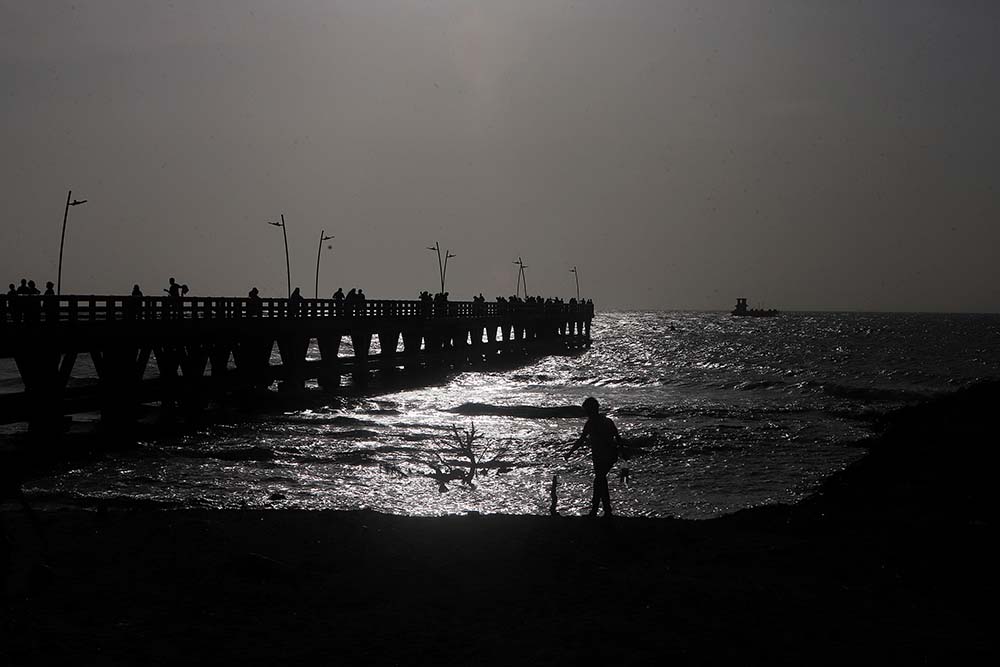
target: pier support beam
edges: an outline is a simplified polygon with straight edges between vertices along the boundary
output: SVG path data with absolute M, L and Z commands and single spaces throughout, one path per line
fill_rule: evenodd
M 352 370 L 352 377 L 356 383 L 363 386 L 367 384 L 369 371 L 368 366 L 371 341 L 371 331 L 352 331 L 350 335 L 354 352 L 354 360 Z
M 304 391 L 306 374 L 305 369 L 306 356 L 310 341 L 310 337 L 298 335 L 286 335 L 278 338 L 277 342 L 282 362 L 282 370 L 283 378 L 279 384 L 279 391 Z
M 211 366 L 211 375 L 213 379 L 222 380 L 227 376 L 228 370 L 228 365 L 231 354 L 232 344 L 228 343 L 216 343 L 211 346 L 209 354 L 209 358 Z
M 260 337 L 244 337 L 237 340 L 233 350 L 233 356 L 237 371 L 244 385 L 250 389 L 265 389 L 271 384 L 270 365 L 270 360 L 274 345 L 274 340 L 270 337 L 262 336 Z
M 29 431 L 33 433 L 52 433 L 62 430 L 62 402 L 64 391 L 77 357 L 76 351 L 63 354 L 40 346 L 30 348 L 15 356 L 15 362 L 25 388 L 25 398 L 27 405 Z
M 422 336 L 420 332 L 415 330 L 402 332 L 403 345 L 404 349 L 403 352 L 404 356 L 411 357 L 419 354 L 421 347 Z
M 122 346 L 110 348 L 103 351 L 92 351 L 91 356 L 99 376 L 101 392 L 101 409 L 102 427 L 117 431 L 127 430 L 134 422 L 140 399 L 141 382 L 152 350 L 147 347 Z
M 342 333 L 320 335 L 317 340 L 321 357 L 320 364 L 320 371 L 318 375 L 318 383 L 324 389 L 329 391 L 339 388 L 340 384 L 341 365 L 339 355 L 339 350 L 342 338 Z
M 398 347 L 400 336 L 400 331 L 396 330 L 382 330 L 377 333 L 382 357 L 390 357 L 395 355 Z

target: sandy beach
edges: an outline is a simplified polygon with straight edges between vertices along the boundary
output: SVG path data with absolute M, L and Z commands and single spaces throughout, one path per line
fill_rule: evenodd
M 734 662 L 811 664 L 841 662 L 980 663 L 994 652 L 991 624 L 981 612 L 993 598 L 996 549 L 989 542 L 993 520 L 987 509 L 990 415 L 1000 390 L 991 383 L 894 414 L 865 458 L 829 480 L 820 491 L 796 506 L 761 507 L 706 521 L 509 516 L 410 518 L 363 512 L 248 511 L 59 511 L 39 514 L 47 546 L 42 545 L 23 513 L 11 508 L 2 515 L 8 534 L 0 654 L 3 664 L 171 664 L 216 661 L 228 664 L 331 664 L 559 664 L 597 660 L 618 664 Z

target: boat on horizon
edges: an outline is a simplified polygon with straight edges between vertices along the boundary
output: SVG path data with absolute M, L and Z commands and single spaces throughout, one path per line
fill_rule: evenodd
M 776 309 L 768 309 L 750 308 L 748 307 L 746 298 L 737 298 L 737 302 L 735 308 L 731 311 L 731 315 L 741 317 L 772 317 L 776 316 L 781 312 Z

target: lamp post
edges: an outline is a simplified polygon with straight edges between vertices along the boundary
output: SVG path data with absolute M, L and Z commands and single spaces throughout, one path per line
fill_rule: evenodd
M 575 265 L 570 271 L 570 272 L 574 273 L 575 277 L 576 285 L 576 297 L 578 303 L 580 300 L 579 279 L 578 270 Z
M 516 289 L 516 296 L 520 296 L 520 289 L 522 282 L 524 285 L 524 289 L 525 297 L 527 297 L 526 279 L 524 269 L 528 267 L 523 262 L 520 256 L 517 261 L 512 263 L 519 266 L 517 286 Z
M 429 246 L 425 249 L 436 252 L 439 265 L 439 279 L 441 286 L 440 292 L 443 293 L 444 289 L 443 280 L 443 268 L 440 251 L 439 243 L 435 241 L 435 245 L 433 247 Z
M 442 257 L 441 250 L 438 242 L 435 242 L 435 246 L 429 246 L 425 249 L 436 252 L 438 261 L 439 267 L 440 293 L 444 294 L 445 288 L 446 276 L 448 259 L 455 257 L 457 256 L 449 251 L 451 250 L 446 250 L 443 259 Z
M 314 299 L 318 299 L 318 283 L 320 268 L 320 261 L 323 243 L 334 238 L 334 235 L 326 236 L 325 234 L 325 230 L 321 230 L 318 247 L 316 270 L 315 285 Z
M 456 257 L 456 255 L 451 253 L 450 250 L 446 250 L 444 259 L 442 276 L 441 285 L 443 294 L 445 292 L 446 280 L 448 264 L 448 259 L 451 258 Z
M 284 216 L 282 213 L 280 222 L 274 221 L 268 221 L 267 224 L 282 228 L 284 239 L 284 243 L 286 258 L 286 270 L 287 282 L 288 296 L 291 296 L 290 265 L 286 226 Z
M 64 212 L 64 218 L 62 226 L 57 276 L 57 294 L 61 294 L 61 275 L 63 256 L 66 228 L 68 216 L 68 211 L 71 206 L 76 206 L 82 204 L 87 203 L 87 200 L 71 200 L 72 191 L 69 189 Z

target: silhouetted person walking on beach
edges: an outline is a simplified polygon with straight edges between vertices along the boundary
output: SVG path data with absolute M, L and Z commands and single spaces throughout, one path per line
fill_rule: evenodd
M 596 516 L 599 504 L 603 505 L 605 518 L 612 515 L 607 475 L 617 460 L 620 438 L 617 428 L 610 418 L 600 414 L 598 401 L 592 397 L 587 397 L 582 406 L 588 418 L 580 437 L 565 455 L 567 459 L 580 447 L 589 440 L 595 475 L 591 508 L 588 516 Z

